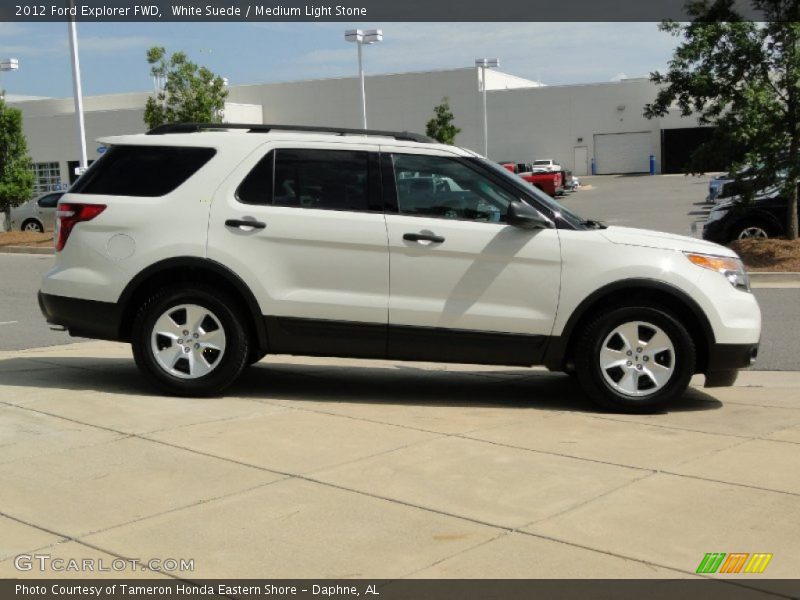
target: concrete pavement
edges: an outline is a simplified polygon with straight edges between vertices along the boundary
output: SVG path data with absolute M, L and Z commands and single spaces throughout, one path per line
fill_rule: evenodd
M 0 577 L 88 576 L 81 572 L 18 571 L 14 557 L 35 554 L 109 562 L 118 559 L 193 559 L 193 570 L 164 573 L 175 577 L 368 578 L 434 577 L 527 578 L 567 577 L 690 578 L 706 552 L 769 552 L 775 555 L 762 578 L 796 577 L 800 530 L 800 374 L 792 372 L 745 372 L 735 387 L 709 390 L 694 387 L 665 414 L 636 416 L 601 413 L 588 404 L 571 378 L 539 370 L 274 356 L 249 369 L 224 398 L 193 399 L 158 396 L 140 380 L 125 344 L 89 342 L 0 354 Z M 154 575 L 129 569 L 109 575 Z

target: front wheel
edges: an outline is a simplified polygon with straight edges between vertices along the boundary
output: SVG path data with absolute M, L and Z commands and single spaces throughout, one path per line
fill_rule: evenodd
M 235 301 L 216 290 L 200 286 L 187 285 L 155 294 L 142 305 L 133 324 L 132 344 L 135 361 L 141 372 L 159 387 L 169 393 L 185 396 L 208 396 L 218 394 L 234 382 L 246 364 L 250 353 L 248 336 L 243 327 L 243 320 L 236 309 Z
M 670 314 L 658 308 L 644 306 L 632 307 L 614 309 L 599 315 L 587 328 L 577 344 L 575 355 L 576 371 L 579 382 L 588 395 L 598 404 L 608 409 L 626 412 L 652 412 L 660 409 L 684 392 L 694 371 L 696 352 L 693 340 L 683 325 Z

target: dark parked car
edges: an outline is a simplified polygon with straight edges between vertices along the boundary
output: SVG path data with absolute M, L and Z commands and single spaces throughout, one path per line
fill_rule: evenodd
M 709 192 L 706 200 L 711 203 L 718 202 L 724 185 L 733 181 L 731 174 L 724 174 L 712 178 L 709 182 Z
M 775 189 L 763 193 L 748 203 L 744 203 L 738 197 L 721 202 L 711 211 L 703 229 L 703 238 L 723 245 L 738 239 L 755 238 L 769 238 L 778 237 L 784 234 L 786 227 L 787 199 Z

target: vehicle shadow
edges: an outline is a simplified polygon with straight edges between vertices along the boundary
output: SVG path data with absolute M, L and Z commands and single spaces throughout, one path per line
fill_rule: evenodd
M 323 365 L 283 362 L 278 359 L 264 361 L 246 369 L 237 381 L 222 396 L 244 399 L 399 405 L 506 408 L 595 413 L 601 411 L 585 396 L 575 379 L 564 374 L 535 370 L 497 368 L 492 370 L 458 371 L 421 368 L 412 363 L 388 363 L 384 366 L 365 365 L 361 366 L 327 364 Z M 59 368 L 32 369 L 30 360 L 14 358 L 0 362 L 0 385 L 13 388 L 12 397 L 0 399 L 12 402 L 25 400 L 29 390 L 60 389 L 70 392 L 98 392 L 121 396 L 158 396 L 162 394 L 143 379 L 131 359 L 75 358 L 59 358 L 48 361 L 50 365 L 58 364 Z M 667 408 L 666 412 L 702 411 L 719 409 L 723 403 L 700 390 L 691 387 L 679 401 Z

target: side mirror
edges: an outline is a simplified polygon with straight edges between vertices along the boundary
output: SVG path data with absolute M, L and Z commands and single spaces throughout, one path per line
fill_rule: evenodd
M 551 227 L 551 222 L 529 205 L 519 201 L 512 201 L 507 209 L 506 222 L 510 225 L 525 229 L 546 229 Z

